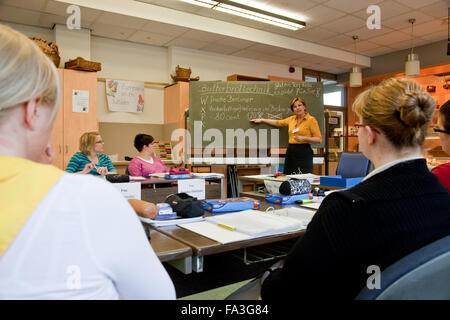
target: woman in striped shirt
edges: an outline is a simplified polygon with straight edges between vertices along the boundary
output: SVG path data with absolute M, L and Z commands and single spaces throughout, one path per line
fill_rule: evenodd
M 80 152 L 75 153 L 72 157 L 66 169 L 66 171 L 70 173 L 100 175 L 104 176 L 105 174 L 117 173 L 109 157 L 102 153 L 104 149 L 104 143 L 99 133 L 97 132 L 86 132 L 80 138 Z

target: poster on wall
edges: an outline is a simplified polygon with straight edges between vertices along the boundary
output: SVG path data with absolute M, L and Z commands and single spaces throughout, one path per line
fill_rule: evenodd
M 109 111 L 116 111 L 127 112 L 142 113 L 144 109 L 144 82 L 125 81 L 121 80 L 106 79 L 106 93 Z

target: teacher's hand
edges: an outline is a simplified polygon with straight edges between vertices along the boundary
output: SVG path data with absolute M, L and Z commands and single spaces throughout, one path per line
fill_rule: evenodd
M 298 142 L 304 142 L 306 141 L 306 137 L 302 136 L 294 136 L 294 140 Z
M 263 119 L 251 119 L 250 121 L 254 123 L 262 123 L 263 121 Z

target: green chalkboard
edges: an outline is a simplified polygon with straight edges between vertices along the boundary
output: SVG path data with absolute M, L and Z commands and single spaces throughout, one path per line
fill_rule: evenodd
M 248 120 L 255 118 L 283 119 L 293 115 L 290 106 L 292 99 L 299 96 L 305 100 L 307 112 L 316 118 L 323 138 L 325 137 L 324 127 L 323 88 L 322 83 L 302 82 L 277 82 L 233 81 L 226 82 L 214 81 L 201 81 L 197 82 L 190 82 L 189 111 L 189 117 L 191 140 L 191 147 L 196 148 L 205 148 L 209 147 L 224 148 L 241 147 L 245 140 L 245 148 L 286 147 L 288 143 L 288 127 L 278 128 L 265 124 L 254 124 Z M 323 147 L 323 142 L 312 147 Z M 241 145 L 237 145 L 240 138 Z

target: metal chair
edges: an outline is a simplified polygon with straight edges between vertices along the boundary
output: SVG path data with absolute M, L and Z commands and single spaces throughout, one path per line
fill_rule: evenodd
M 450 299 L 450 236 L 446 236 L 413 252 L 382 271 L 380 275 L 381 283 L 381 288 L 371 290 L 366 287 L 361 291 L 355 299 L 360 300 L 432 300 Z

